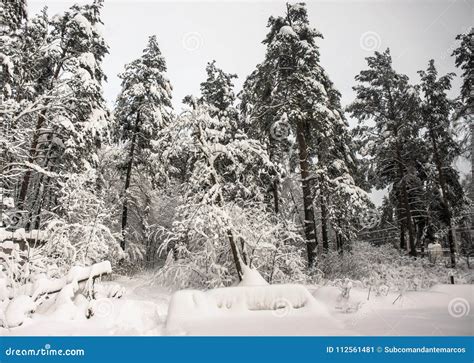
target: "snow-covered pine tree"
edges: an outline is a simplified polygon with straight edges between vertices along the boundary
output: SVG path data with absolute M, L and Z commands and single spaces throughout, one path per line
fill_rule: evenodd
M 12 210 L 14 207 L 13 199 L 15 186 L 17 179 L 17 173 L 12 171 L 11 163 L 17 159 L 21 153 L 21 146 L 25 141 L 24 136 L 26 135 L 20 131 L 25 128 L 14 121 L 14 114 L 19 112 L 21 97 L 18 97 L 17 87 L 19 76 L 18 74 L 19 52 L 21 41 L 19 28 L 22 27 L 26 20 L 26 4 L 22 1 L 1 0 L 0 5 L 0 163 L 1 167 L 0 174 L 0 208 L 1 212 L 0 227 L 6 224 L 10 224 L 10 222 L 3 221 L 3 217 L 7 215 L 4 209 L 4 201 L 8 201 L 8 209 Z
M 474 201 L 474 146 L 473 142 L 474 138 L 474 96 L 473 92 L 474 74 L 474 27 L 471 27 L 466 33 L 460 34 L 455 38 L 460 41 L 459 47 L 453 51 L 456 66 L 462 70 L 462 76 L 463 80 L 460 97 L 461 101 L 457 111 L 457 118 L 461 120 L 458 127 L 461 135 L 464 135 L 462 145 L 464 150 L 467 150 L 466 155 L 471 158 L 471 172 L 470 195 L 470 199 Z M 474 218 L 471 218 L 471 225 L 474 229 Z
M 18 227 L 28 227 L 33 219 L 39 222 L 39 217 L 32 217 L 40 212 L 39 201 L 44 201 L 44 194 L 41 190 L 42 181 L 46 179 L 44 174 L 34 175 L 23 162 L 30 160 L 28 146 L 38 132 L 35 132 L 39 113 L 48 107 L 48 100 L 46 99 L 48 79 L 52 63 L 46 52 L 49 34 L 49 21 L 45 8 L 40 13 L 29 19 L 29 23 L 16 32 L 15 43 L 10 54 L 13 69 L 8 86 L 10 96 L 4 104 L 5 117 L 3 125 L 5 129 L 5 135 L 11 135 L 7 148 L 9 156 L 6 161 L 2 177 L 8 180 L 9 187 L 7 189 L 12 190 L 11 196 L 15 198 L 18 209 L 13 209 L 18 215 Z M 25 201 L 27 193 L 22 201 L 18 201 L 19 190 L 24 177 L 28 177 L 28 183 L 32 178 L 38 186 L 30 188 L 30 199 Z M 42 130 L 43 135 L 47 135 L 46 130 Z M 42 165 L 41 159 L 36 164 Z
M 416 256 L 414 219 L 410 191 L 420 184 L 417 169 L 420 163 L 417 157 L 424 154 L 420 150 L 424 146 L 418 135 L 419 127 L 419 117 L 418 96 L 414 87 L 410 86 L 407 76 L 397 73 L 392 67 L 392 60 L 389 49 L 382 53 L 376 52 L 374 56 L 367 58 L 369 68 L 360 72 L 356 79 L 359 83 L 354 89 L 357 95 L 356 100 L 348 107 L 348 111 L 363 125 L 358 131 L 366 144 L 362 153 L 372 158 L 372 163 L 376 178 L 375 182 L 377 187 L 384 187 L 391 186 L 396 199 L 400 218 L 400 228 L 401 242 L 404 241 L 405 230 L 408 230 L 408 245 L 410 254 Z
M 282 143 L 275 139 L 274 128 L 277 124 L 283 123 L 289 127 L 289 136 L 296 139 L 297 166 L 299 167 L 304 215 L 304 226 L 309 266 L 315 265 L 317 242 L 316 217 L 314 203 L 316 197 L 320 205 L 322 217 L 322 237 L 324 248 L 329 247 L 329 225 L 333 222 L 333 228 L 341 221 L 342 216 L 335 217 L 331 222 L 330 212 L 336 212 L 339 206 L 329 211 L 329 207 L 336 204 L 336 196 L 330 203 L 329 196 L 337 187 L 341 193 L 350 192 L 345 196 L 354 201 L 364 195 L 363 191 L 357 188 L 351 175 L 355 160 L 351 160 L 347 127 L 339 102 L 340 97 L 326 73 L 319 63 L 319 50 L 316 44 L 316 39 L 322 36 L 318 31 L 310 27 L 305 5 L 301 3 L 293 5 L 287 4 L 285 17 L 270 18 L 268 25 L 270 30 L 263 43 L 267 46 L 266 58 L 247 79 L 241 97 L 242 101 L 241 108 L 246 117 L 249 133 L 268 145 L 273 162 L 283 162 L 282 150 L 288 150 L 287 139 Z M 278 193 L 276 185 L 273 189 L 276 210 L 278 210 Z M 350 184 L 352 188 L 343 188 L 342 184 Z M 294 166 L 295 159 L 290 160 Z
M 35 30 L 28 39 L 33 43 L 46 39 L 39 47 L 36 57 L 32 62 L 25 59 L 25 65 L 32 64 L 36 66 L 30 73 L 36 77 L 31 86 L 34 90 L 30 108 L 26 108 L 21 115 L 35 118 L 30 137 L 30 145 L 25 162 L 27 168 L 22 178 L 17 198 L 19 207 L 32 211 L 37 210 L 44 199 L 38 192 L 44 183 L 40 170 L 79 172 L 85 170 L 97 161 L 96 151 L 107 130 L 108 124 L 108 112 L 102 94 L 102 83 L 105 77 L 101 69 L 101 61 L 108 50 L 98 28 L 101 24 L 100 15 L 102 1 L 95 1 L 89 5 L 74 5 L 70 9 L 48 21 L 48 26 L 45 28 L 46 12 L 37 18 Z
M 311 147 L 312 153 L 312 170 L 314 170 L 316 181 L 316 191 L 321 213 L 321 230 L 323 250 L 328 252 L 330 240 L 330 232 L 334 230 L 336 250 L 342 251 L 343 244 L 353 239 L 360 226 L 361 215 L 365 213 L 372 204 L 366 192 L 360 186 L 358 167 L 359 162 L 354 152 L 355 146 L 349 132 L 349 127 L 340 103 L 340 93 L 335 89 L 326 72 L 322 71 L 321 84 L 327 97 L 322 99 L 319 108 L 320 113 L 315 115 L 326 119 L 327 129 L 318 129 L 316 122 L 310 125 L 315 128 L 311 130 L 313 143 Z
M 268 138 L 272 127 L 277 122 L 291 125 L 291 131 L 296 136 L 301 182 L 304 217 L 304 231 L 306 240 L 308 260 L 310 266 L 314 265 L 316 259 L 317 233 L 313 201 L 314 195 L 314 183 L 310 175 L 310 141 L 309 122 L 318 122 L 312 116 L 318 102 L 318 98 L 322 93 L 319 88 L 318 76 L 321 72 L 318 67 L 319 57 L 319 51 L 314 40 L 322 35 L 310 26 L 305 6 L 301 4 L 287 5 L 285 17 L 270 17 L 268 24 L 270 29 L 266 38 L 263 42 L 267 47 L 265 58 L 263 62 L 252 75 L 253 80 L 248 85 L 266 85 L 270 93 L 263 101 L 262 105 L 252 106 L 246 108 L 259 110 L 269 108 L 275 109 L 272 113 L 273 119 L 261 118 L 264 114 L 253 115 L 254 122 L 261 123 L 258 127 L 262 139 Z M 252 97 L 253 89 L 246 91 Z
M 290 149 L 291 145 L 285 138 L 278 138 L 273 137 L 270 131 L 277 118 L 277 108 L 272 105 L 273 100 L 271 96 L 274 83 L 275 83 L 274 72 L 271 72 L 272 64 L 258 64 L 256 69 L 245 80 L 242 92 L 239 94 L 242 119 L 239 125 L 249 136 L 260 141 L 267 149 L 271 160 L 281 168 L 287 163 L 287 156 Z M 269 190 L 270 194 L 269 198 L 270 204 L 273 200 L 273 207 L 275 214 L 279 214 L 281 210 L 280 204 L 282 198 L 280 188 L 281 181 L 277 178 L 273 178 Z
M 214 107 L 217 111 L 210 110 L 211 117 L 217 117 L 220 119 L 224 117 L 228 118 L 235 123 L 238 117 L 238 112 L 234 105 L 236 98 L 233 89 L 234 85 L 232 80 L 238 75 L 226 73 L 221 69 L 216 66 L 216 62 L 215 60 L 207 64 L 206 69 L 207 77 L 205 81 L 201 83 L 200 88 L 201 89 L 202 101 Z M 236 125 L 230 125 L 235 129 Z
M 472 93 L 473 88 L 474 66 L 474 27 L 471 27 L 467 32 L 456 36 L 456 40 L 460 41 L 459 47 L 454 50 L 452 54 L 455 58 L 455 65 L 463 71 L 462 75 L 463 81 L 461 89 L 461 98 L 463 106 L 460 111 L 461 116 L 474 113 L 473 109 L 468 112 L 468 108 L 473 106 L 474 101 L 474 97 Z
M 449 99 L 446 92 L 451 88 L 451 82 L 454 74 L 450 73 L 438 78 L 438 73 L 435 67 L 434 60 L 430 60 L 426 71 L 419 71 L 421 82 L 420 86 L 423 97 L 422 104 L 423 136 L 427 142 L 427 148 L 430 156 L 430 160 L 434 165 L 436 171 L 435 176 L 435 181 L 440 192 L 443 220 L 447 227 L 448 244 L 451 256 L 451 267 L 455 268 L 456 262 L 455 255 L 456 251 L 453 221 L 457 214 L 463 210 L 464 198 L 464 192 L 459 180 L 458 172 L 453 168 L 453 162 L 460 154 L 460 147 L 450 132 L 453 127 L 451 116 L 456 104 Z
M 108 113 L 102 94 L 102 81 L 105 79 L 100 64 L 108 49 L 99 31 L 102 1 L 95 1 L 91 5 L 75 6 L 50 21 L 45 10 L 30 19 L 28 25 L 16 29 L 15 45 L 10 48 L 12 69 L 10 81 L 6 88 L 12 95 L 2 106 L 6 108 L 1 116 L 9 121 L 4 124 L 9 130 L 6 134 L 15 136 L 13 142 L 9 143 L 11 157 L 6 165 L 8 178 L 13 175 L 13 193 L 18 209 L 25 211 L 28 216 L 26 227 L 30 228 L 32 220 L 40 221 L 36 218 L 45 208 L 54 208 L 57 185 L 52 175 L 60 175 L 62 171 L 73 172 L 83 171 L 95 163 L 97 148 L 107 128 Z M 22 145 L 14 150 L 15 145 Z
M 0 32 L 6 30 L 7 32 L 14 31 L 20 28 L 24 20 L 26 20 L 28 14 L 26 0 L 2 0 L 0 3 Z
M 152 162 L 155 151 L 151 141 L 155 139 L 162 128 L 170 123 L 172 116 L 171 94 L 172 88 L 170 82 L 165 76 L 166 68 L 166 62 L 159 48 L 156 36 L 151 36 L 141 57 L 126 65 L 125 70 L 120 76 L 122 80 L 122 89 L 117 99 L 115 113 L 115 135 L 118 140 L 126 142 L 128 150 L 125 162 L 125 179 L 121 225 L 122 231 L 122 249 L 126 247 L 129 189 L 133 180 L 134 173 L 139 167 L 143 172 L 142 178 L 146 174 L 153 179 Z

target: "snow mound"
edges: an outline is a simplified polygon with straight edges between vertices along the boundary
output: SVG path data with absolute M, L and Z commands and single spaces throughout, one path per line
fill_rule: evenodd
M 29 314 L 35 311 L 36 307 L 35 303 L 30 296 L 21 295 L 14 298 L 8 305 L 5 312 L 5 318 L 8 328 L 16 327 L 22 325 L 26 318 Z
M 180 332 L 186 332 L 191 325 L 215 318 L 222 320 L 222 318 L 240 316 L 244 319 L 252 320 L 255 314 L 264 314 L 270 312 L 269 318 L 293 317 L 300 314 L 307 314 L 326 318 L 330 318 L 329 313 L 324 305 L 316 301 L 306 288 L 301 285 L 289 284 L 287 285 L 241 286 L 214 289 L 205 292 L 194 290 L 182 290 L 177 292 L 172 296 L 168 311 L 166 326 L 167 331 L 172 334 Z
M 268 283 L 261 275 L 257 270 L 244 265 L 243 267 L 243 271 L 242 280 L 240 281 L 239 286 L 263 286 L 268 285 Z

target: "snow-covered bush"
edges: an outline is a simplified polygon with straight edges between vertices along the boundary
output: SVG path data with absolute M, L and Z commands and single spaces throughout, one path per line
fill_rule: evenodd
M 42 275 L 57 276 L 56 272 L 57 268 L 54 264 L 48 261 L 39 249 L 29 247 L 25 250 L 21 250 L 19 244 L 8 240 L 0 243 L 0 302 L 15 296 L 20 293 L 25 285 L 34 283 L 37 277 Z
M 222 207 L 201 205 L 187 212 L 183 210 L 183 220 L 175 222 L 172 229 L 166 232 L 166 239 L 160 248 L 160 252 L 169 254 L 164 266 L 157 272 L 157 277 L 163 283 L 183 287 L 206 287 L 227 286 L 236 281 L 236 274 L 231 249 L 227 239 L 230 230 L 234 239 L 241 248 L 243 252 L 242 256 L 245 264 L 257 269 L 268 282 L 275 283 L 294 281 L 303 282 L 306 278 L 305 272 L 306 264 L 301 247 L 294 245 L 301 240 L 294 224 L 273 220 L 260 204 L 248 203 L 243 206 L 233 203 Z
M 343 255 L 332 251 L 328 252 L 325 257 L 319 260 L 319 268 L 321 272 L 316 282 L 333 284 L 340 279 L 347 278 L 360 282 L 363 286 L 372 288 L 378 294 L 385 294 L 387 289 L 394 291 L 426 289 L 438 283 L 450 283 L 450 273 L 454 274 L 456 283 L 469 283 L 468 275 L 465 271 L 465 267 L 460 264 L 457 269 L 453 271 L 446 267 L 442 262 L 432 263 L 426 258 L 415 259 L 407 255 L 388 244 L 375 246 L 367 242 L 355 242 L 351 251 L 345 251 Z
M 22 325 L 31 314 L 38 310 L 54 315 L 55 319 L 62 319 L 69 320 L 90 318 L 97 307 L 97 299 L 120 298 L 125 291 L 118 285 L 101 286 L 96 283 L 101 276 L 112 273 L 110 261 L 103 261 L 86 267 L 74 266 L 72 268 L 59 270 L 56 266 L 47 264 L 45 258 L 31 250 L 21 251 L 16 244 L 4 241 L 1 245 L 0 260 L 6 264 L 0 271 L 0 326 L 12 328 Z
M 43 251 L 49 256 L 60 266 L 70 266 L 75 263 L 86 265 L 106 259 L 115 261 L 123 257 L 123 255 L 115 235 L 109 228 L 110 224 L 109 219 L 111 214 L 110 205 L 106 204 L 97 185 L 96 173 L 94 169 L 89 169 L 86 173 L 70 175 L 66 181 L 61 183 L 61 193 L 58 199 L 62 209 L 47 222 L 45 227 L 48 239 Z
M 168 256 L 165 266 L 157 273 L 157 278 L 167 284 L 177 284 L 181 287 L 212 287 L 232 284 L 242 274 L 243 266 L 256 267 L 269 281 L 286 281 L 290 278 L 299 279 L 305 265 L 301 250 L 293 246 L 302 240 L 292 220 L 279 220 L 270 209 L 265 199 L 266 190 L 279 172 L 278 167 L 270 161 L 264 145 L 232 127 L 233 123 L 228 117 L 217 118 L 215 107 L 201 101 L 179 117 L 162 132 L 154 147 L 165 149 L 158 163 L 167 171 L 170 179 L 174 177 L 176 160 L 184 155 L 188 155 L 185 180 L 177 190 L 181 198 L 171 227 L 160 229 L 164 239 L 158 252 Z

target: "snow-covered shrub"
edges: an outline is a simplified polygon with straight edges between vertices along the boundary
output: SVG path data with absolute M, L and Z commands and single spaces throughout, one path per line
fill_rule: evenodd
M 33 284 L 38 277 L 43 275 L 56 276 L 57 272 L 57 268 L 54 263 L 49 262 L 41 252 L 40 249 L 28 247 L 26 250 L 21 250 L 19 244 L 8 240 L 0 243 L 0 301 L 4 301 L 21 293 L 25 285 Z
M 233 126 L 233 120 L 226 117 L 219 118 L 215 107 L 200 101 L 165 128 L 155 143 L 156 147 L 164 150 L 158 162 L 171 178 L 185 178 L 177 190 L 181 198 L 171 227 L 163 227 L 161 233 L 164 238 L 158 252 L 168 257 L 164 266 L 157 274 L 157 278 L 167 284 L 177 284 L 181 287 L 212 287 L 232 284 L 243 271 L 243 266 L 255 267 L 270 281 L 284 281 L 291 277 L 298 279 L 304 265 L 302 251 L 293 247 L 301 238 L 293 222 L 276 219 L 265 200 L 268 188 L 274 179 L 279 177 L 279 168 L 271 162 L 264 146 Z M 176 160 L 181 160 L 183 155 L 187 155 L 185 176 L 177 173 Z
M 125 251 L 128 261 L 148 267 L 155 267 L 159 262 L 161 256 L 157 253 L 158 249 L 164 238 L 161 232 L 165 229 L 171 228 L 175 215 L 177 206 L 179 202 L 179 198 L 175 196 L 172 186 L 166 190 L 155 188 L 149 183 L 145 181 L 141 181 L 129 187 L 128 196 L 128 221 L 127 238 L 128 244 Z
M 111 298 L 120 298 L 125 291 L 118 284 L 103 286 L 96 283 L 103 275 L 112 273 L 110 261 L 103 261 L 86 267 L 74 266 L 69 269 L 65 268 L 61 270 L 50 264 L 44 263 L 48 260 L 40 254 L 36 254 L 30 250 L 22 251 L 17 248 L 11 249 L 11 242 L 5 242 L 0 245 L 1 250 L 0 258 L 7 268 L 0 272 L 0 326 L 12 328 L 22 325 L 26 318 L 36 311 L 54 315 L 55 319 L 63 319 L 68 320 L 89 318 L 97 306 L 96 301 Z M 37 259 L 43 263 L 39 264 Z M 9 251 L 5 252 L 8 247 Z
M 343 255 L 330 251 L 320 260 L 318 266 L 321 272 L 317 282 L 331 284 L 341 278 L 348 278 L 354 281 L 359 281 L 366 287 L 370 287 L 377 294 L 384 295 L 388 291 L 416 290 L 428 288 L 438 283 L 450 283 L 450 270 L 441 262 L 435 264 L 430 262 L 428 258 L 414 258 L 406 255 L 389 244 L 379 246 L 375 246 L 367 242 L 355 242 L 351 251 L 345 251 Z M 468 283 L 468 276 L 465 272 L 465 267 L 459 265 L 457 270 L 453 271 L 456 283 Z
M 47 221 L 45 228 L 49 239 L 44 247 L 44 252 L 60 265 L 70 266 L 76 263 L 87 265 L 106 259 L 115 261 L 123 257 L 123 255 L 115 235 L 110 229 L 109 218 L 111 214 L 110 207 L 101 196 L 100 190 L 97 186 L 96 171 L 90 168 L 86 173 L 69 175 L 65 182 L 61 182 L 61 193 L 59 197 L 59 204 L 63 207 L 60 211 Z
M 259 271 L 267 281 L 274 283 L 301 281 L 306 279 L 305 271 L 306 265 L 301 247 L 296 247 L 295 243 L 301 240 L 294 224 L 276 221 L 271 218 L 269 213 L 265 211 L 264 206 L 258 203 L 248 203 L 242 206 L 233 203 L 222 207 L 202 205 L 187 211 L 182 207 L 183 219 L 175 222 L 173 228 L 166 232 L 166 239 L 159 249 L 163 253 L 168 253 L 168 257 L 163 267 L 158 271 L 157 276 L 162 283 L 176 285 L 180 287 L 205 287 L 228 286 L 236 280 L 235 268 L 231 250 L 228 240 L 230 230 L 234 239 L 242 249 L 244 262 Z

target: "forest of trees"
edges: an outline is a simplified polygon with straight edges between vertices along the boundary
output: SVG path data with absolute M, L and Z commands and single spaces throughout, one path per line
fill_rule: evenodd
M 471 158 L 470 108 L 472 104 L 473 30 L 458 36 L 453 61 L 461 74 L 438 74 L 434 59 L 420 65 L 419 78 L 412 80 L 394 69 L 390 49 L 372 54 L 354 81 L 355 100 L 343 108 L 340 94 L 321 64 L 318 42 L 322 35 L 311 26 L 304 3 L 288 4 L 282 15 L 269 17 L 267 36 L 262 41 L 266 53 L 237 93 L 232 82 L 237 76 L 220 69 L 214 60 L 209 62 L 198 94 L 185 97 L 182 110 L 172 109 L 173 81 L 167 78 L 166 55 L 159 50 L 159 36 L 151 35 L 141 54 L 123 68 L 120 91 L 112 109 L 102 95 L 107 78 L 101 65 L 110 50 L 99 29 L 103 0 L 73 7 L 51 18 L 46 10 L 27 17 L 26 0 L 2 0 L 0 15 L 0 145 L 2 230 L 45 231 L 41 253 L 59 265 L 88 264 L 107 258 L 123 269 L 154 268 L 167 278 L 203 282 L 207 287 L 230 283 L 241 276 L 245 265 L 255 267 L 270 281 L 293 281 L 318 269 L 329 253 L 350 254 L 363 229 L 387 229 L 397 231 L 393 244 L 414 258 L 422 258 L 429 243 L 439 242 L 449 250 L 450 267 L 456 267 L 457 258 L 471 253 L 471 233 L 457 234 L 456 227 L 470 227 L 470 179 L 462 181 L 453 163 L 460 157 Z M 368 194 L 374 189 L 387 189 L 381 208 L 376 209 Z M 461 93 L 453 99 L 448 96 L 454 77 L 462 77 Z M 376 223 L 367 223 L 367 218 L 375 213 Z M 356 127 L 348 127 L 350 118 L 358 123 Z

